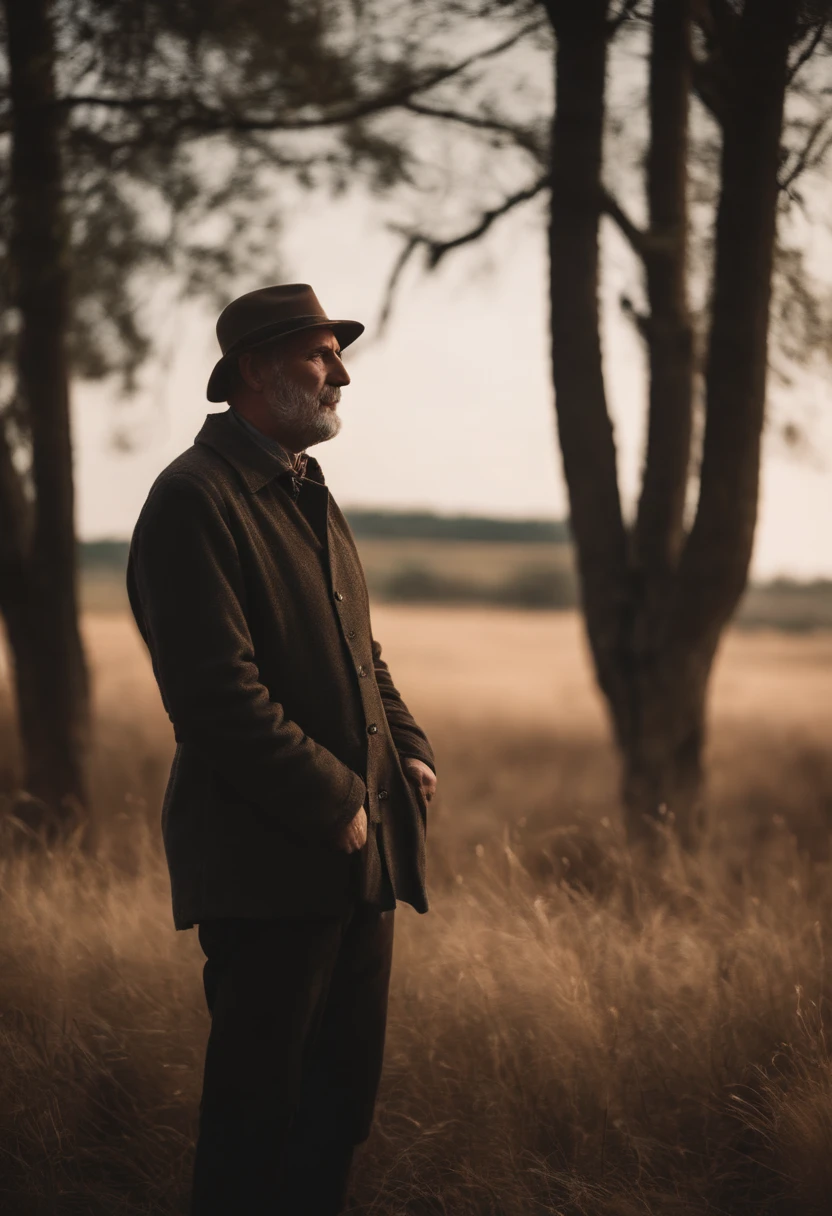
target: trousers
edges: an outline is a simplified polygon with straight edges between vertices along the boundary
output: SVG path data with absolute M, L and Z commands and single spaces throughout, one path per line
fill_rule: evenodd
M 354 1148 L 368 1137 L 382 1068 L 395 913 L 354 901 L 343 915 L 317 918 L 260 920 L 222 919 L 201 923 L 198 937 L 206 959 L 203 976 L 211 1027 L 206 1052 L 190 1216 L 333 1216 L 344 1209 Z

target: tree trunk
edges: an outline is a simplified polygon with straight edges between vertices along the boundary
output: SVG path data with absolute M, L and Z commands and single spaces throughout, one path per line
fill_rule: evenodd
M 618 706 L 611 707 L 622 757 L 622 800 L 627 837 L 631 844 L 647 845 L 651 853 L 663 843 L 656 827 L 672 828 L 682 846 L 692 851 L 700 844 L 706 823 L 703 792 L 706 695 L 712 660 L 667 645 L 649 656 L 635 655 L 630 677 L 635 714 L 620 713 Z
M 21 803 L 18 810 L 34 828 L 44 829 L 50 840 L 83 821 L 86 804 L 86 780 L 85 763 L 88 739 L 85 695 L 79 696 L 75 673 L 67 669 L 67 629 L 61 629 L 47 591 L 38 590 L 33 579 L 29 579 L 3 603 L 6 632 L 12 657 L 18 722 L 24 757 L 23 789 L 36 801 L 34 805 Z
M 665 805 L 676 805 L 684 788 L 686 802 L 694 800 L 700 774 L 701 706 L 693 697 L 681 726 L 682 671 L 668 666 L 662 616 L 667 604 L 667 555 L 671 545 L 667 514 L 669 501 L 679 499 L 675 485 L 666 477 L 653 478 L 642 501 L 643 550 L 664 572 L 649 585 L 624 526 L 618 488 L 615 448 L 603 377 L 598 296 L 602 156 L 608 28 L 606 3 L 596 0 L 585 5 L 554 5 L 552 13 L 557 38 L 556 103 L 552 140 L 552 192 L 549 234 L 552 359 L 558 426 L 581 582 L 582 603 L 590 648 L 622 758 L 625 823 L 630 841 L 642 839 Z M 653 330 L 660 370 L 653 380 L 653 453 L 665 432 L 661 396 L 669 381 L 678 390 L 670 363 L 678 343 L 667 327 Z M 654 277 L 657 295 L 679 304 L 678 267 L 659 252 Z M 676 190 L 676 172 L 670 168 L 671 188 Z
M 721 191 L 717 214 L 712 318 L 706 374 L 706 424 L 697 515 L 681 561 L 678 598 L 679 630 L 687 645 L 714 651 L 721 632 L 733 612 L 746 585 L 757 515 L 761 440 L 765 414 L 770 300 L 779 192 L 778 177 L 789 49 L 796 30 L 798 0 L 746 0 L 734 45 L 729 94 L 724 103 Z
M 31 490 L 34 498 L 32 524 L 22 536 L 25 512 L 14 510 L 11 523 L 18 534 L 3 546 L 0 594 L 14 668 L 27 791 L 47 805 L 52 815 L 67 823 L 87 807 L 86 767 L 89 735 L 89 700 L 87 672 L 78 624 L 73 479 L 66 344 L 69 290 L 68 236 L 63 211 L 59 113 L 54 103 L 54 41 L 48 0 L 4 0 L 8 46 L 12 140 L 10 178 L 12 217 L 10 254 L 19 327 L 16 373 L 19 414 L 26 420 L 31 444 Z M 12 480 L 5 433 L 0 468 L 4 502 L 26 499 Z
M 667 577 L 674 569 L 682 547 L 685 503 L 690 460 L 694 363 L 693 332 L 687 297 L 687 255 L 688 115 L 692 73 L 690 0 L 654 0 L 649 91 L 650 142 L 647 160 L 647 187 L 650 226 L 642 247 L 650 314 L 645 325 L 649 359 L 650 388 L 646 452 L 635 534 L 635 564 L 663 594 Z
M 703 829 L 702 783 L 705 700 L 710 663 L 703 666 L 679 644 L 674 630 L 673 602 L 676 575 L 684 538 L 684 512 L 691 452 L 694 361 L 693 330 L 687 298 L 688 252 L 688 118 L 692 71 L 690 0 L 654 0 L 649 83 L 650 142 L 646 167 L 650 225 L 641 245 L 650 310 L 644 329 L 648 351 L 650 380 L 647 440 L 642 485 L 630 556 L 635 582 L 627 677 L 629 695 L 624 703 L 611 705 L 623 761 L 623 807 L 630 840 L 651 839 L 655 823 L 673 824 L 683 844 L 693 848 Z
M 579 5 L 569 0 L 550 0 L 546 7 L 557 36 L 555 100 L 551 158 L 551 204 L 549 229 L 552 360 L 559 438 L 570 502 L 570 516 L 580 575 L 582 601 L 588 636 L 601 688 L 611 703 L 625 699 L 622 677 L 624 634 L 630 603 L 627 543 L 618 490 L 614 439 L 606 401 L 601 352 L 598 297 L 599 275 L 598 233 L 601 213 L 601 186 L 607 46 L 607 0 L 587 0 Z
M 706 379 L 706 425 L 697 515 L 680 561 L 669 608 L 671 647 L 686 669 L 684 687 L 704 699 L 711 667 L 723 632 L 735 610 L 747 582 L 757 515 L 761 443 L 765 417 L 769 318 L 779 192 L 778 177 L 789 50 L 796 31 L 798 0 L 745 0 L 731 67 L 731 90 L 724 107 L 720 197 L 717 215 L 713 299 Z M 685 747 L 677 720 L 675 743 Z

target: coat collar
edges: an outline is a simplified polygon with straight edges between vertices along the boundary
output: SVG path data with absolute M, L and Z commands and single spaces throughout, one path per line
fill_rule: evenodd
M 195 438 L 195 443 L 203 443 L 214 450 L 233 466 L 243 480 L 250 492 L 256 493 L 275 478 L 290 478 L 298 476 L 288 455 L 280 449 L 268 450 L 262 446 L 235 421 L 230 408 L 225 411 L 207 415 L 205 422 Z M 312 457 L 306 457 L 305 478 L 324 484 L 324 480 L 319 463 Z

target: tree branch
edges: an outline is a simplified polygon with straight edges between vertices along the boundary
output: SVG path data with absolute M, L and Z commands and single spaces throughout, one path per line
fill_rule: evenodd
M 447 107 L 431 106 L 420 102 L 406 101 L 401 107 L 410 113 L 456 123 L 476 129 L 488 131 L 509 136 L 516 144 L 532 154 L 539 162 L 543 163 L 545 156 L 542 148 L 537 145 L 531 132 L 521 127 L 498 119 L 488 118 Z
M 646 256 L 649 239 L 649 234 L 637 226 L 630 218 L 612 194 L 605 189 L 602 193 L 602 200 L 601 207 L 602 213 L 612 219 L 626 239 L 635 253 L 643 260 Z
M 778 188 L 792 198 L 792 188 L 794 184 L 807 169 L 815 167 L 822 161 L 830 145 L 830 138 L 822 142 L 827 129 L 832 123 L 832 114 L 824 114 L 812 125 L 802 148 L 797 154 L 791 168 L 785 176 L 778 175 Z M 816 151 L 820 143 L 820 149 Z
M 641 15 L 638 12 L 640 0 L 623 0 L 621 8 L 616 16 L 609 19 L 607 25 L 609 39 L 613 39 L 622 26 L 629 21 Z
M 787 79 L 787 87 L 791 84 L 802 68 L 814 54 L 821 42 L 831 19 L 827 17 L 820 20 L 810 41 L 789 69 Z
M 405 243 L 392 269 L 386 286 L 378 322 L 379 332 L 384 332 L 392 312 L 395 294 L 402 275 L 408 263 L 419 247 L 426 249 L 426 263 L 429 271 L 434 270 L 445 255 L 455 249 L 474 242 L 487 233 L 496 221 L 520 205 L 534 198 L 550 185 L 548 173 L 527 188 L 508 197 L 499 206 L 485 212 L 472 228 L 447 241 L 440 241 L 418 232 L 398 230 L 405 239 Z
M 429 91 L 460 74 L 475 64 L 500 55 L 546 24 L 542 18 L 525 25 L 503 40 L 454 64 L 430 71 L 408 84 L 337 108 L 332 112 L 311 117 L 288 117 L 280 115 L 251 116 L 228 113 L 220 108 L 195 101 L 194 97 L 158 97 L 150 95 L 130 98 L 120 98 L 89 94 L 57 98 L 55 104 L 63 108 L 73 108 L 86 106 L 128 110 L 194 108 L 190 114 L 186 112 L 177 125 L 182 129 L 191 128 L 202 132 L 239 131 L 301 131 L 347 124 L 405 104 L 413 97 Z
M 694 58 L 692 68 L 692 77 L 693 91 L 699 100 L 718 123 L 723 126 L 725 119 L 724 76 L 719 71 L 711 59 L 702 60 Z
M 385 332 L 391 316 L 395 297 L 401 277 L 408 263 L 420 245 L 420 239 L 416 236 L 409 236 L 393 266 L 386 285 L 378 320 L 377 331 L 380 336 Z
M 440 241 L 423 238 L 418 242 L 426 247 L 428 268 L 433 270 L 447 253 L 466 244 L 474 242 L 486 233 L 493 225 L 495 221 L 508 213 L 518 206 L 532 199 L 549 186 L 550 182 L 549 175 L 545 174 L 529 187 L 510 196 L 498 206 L 484 212 L 476 225 L 470 229 L 447 241 Z

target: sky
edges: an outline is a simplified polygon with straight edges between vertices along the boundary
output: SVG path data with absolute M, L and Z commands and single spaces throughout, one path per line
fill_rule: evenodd
M 368 330 L 345 354 L 352 382 L 342 393 L 342 434 L 316 450 L 331 489 L 340 505 L 432 509 L 440 512 L 563 518 L 568 508 L 557 448 L 548 350 L 546 260 L 541 214 L 534 205 L 507 218 L 483 248 L 461 252 L 430 277 L 415 264 L 404 278 L 388 332 L 379 340 L 375 324 L 386 278 L 398 247 L 371 203 L 355 197 L 298 208 L 288 218 L 282 240 L 280 281 L 310 282 L 330 316 L 363 320 Z M 112 386 L 76 386 L 73 400 L 79 532 L 83 539 L 128 538 L 155 475 L 192 442 L 207 413 L 226 408 L 206 402 L 205 383 L 218 354 L 212 312 L 187 303 L 162 307 L 156 323 L 157 355 L 133 400 L 121 401 Z M 770 393 L 776 416 L 796 402 L 808 423 L 807 444 L 794 452 L 772 439 L 766 442 L 753 576 L 832 577 L 832 377 L 809 376 L 789 392 L 776 384 Z M 628 254 L 619 240 L 608 233 L 605 251 L 609 272 L 605 280 L 605 371 L 617 442 L 622 499 L 628 511 L 636 498 L 643 438 L 645 390 L 640 340 L 614 305 L 628 272 Z M 253 277 L 239 288 L 244 291 L 275 281 L 274 273 L 265 282 Z

